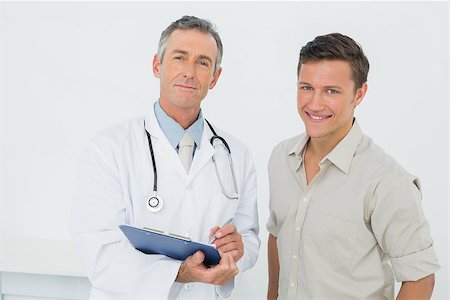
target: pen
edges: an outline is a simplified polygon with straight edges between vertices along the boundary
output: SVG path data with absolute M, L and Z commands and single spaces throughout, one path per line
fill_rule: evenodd
M 229 218 L 222 226 L 221 228 L 225 227 L 227 225 L 232 223 L 233 222 L 233 218 Z M 214 234 L 209 241 L 209 245 L 210 244 L 214 242 L 216 238 L 215 234 Z

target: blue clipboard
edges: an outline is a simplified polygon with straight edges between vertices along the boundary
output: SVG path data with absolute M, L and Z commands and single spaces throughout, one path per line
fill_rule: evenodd
M 220 260 L 220 256 L 216 248 L 210 245 L 200 243 L 191 241 L 189 238 L 152 229 L 142 229 L 126 225 L 119 225 L 119 227 L 133 246 L 136 249 L 146 254 L 160 254 L 165 255 L 171 258 L 183 261 L 190 256 L 199 250 L 205 254 L 204 264 L 208 266 L 213 266 L 218 264 Z

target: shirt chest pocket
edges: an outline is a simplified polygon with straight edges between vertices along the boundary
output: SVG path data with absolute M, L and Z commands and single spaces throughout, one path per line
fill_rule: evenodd
M 310 253 L 315 253 L 318 259 L 333 264 L 342 264 L 354 260 L 364 252 L 365 244 L 363 240 L 367 234 L 364 226 L 345 220 L 333 215 L 323 212 L 319 212 L 315 217 L 315 221 L 308 224 L 312 225 L 304 228 L 307 233 L 305 236 L 305 247 L 309 247 Z

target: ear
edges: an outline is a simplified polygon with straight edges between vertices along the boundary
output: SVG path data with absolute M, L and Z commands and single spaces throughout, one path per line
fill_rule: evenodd
M 218 69 L 213 76 L 213 78 L 209 85 L 209 89 L 213 89 L 217 82 L 219 78 L 222 71 L 222 68 L 221 67 L 219 68 Z
M 367 91 L 368 87 L 367 82 L 363 84 L 362 87 L 357 90 L 355 95 L 354 106 L 355 107 L 359 105 L 363 99 Z
M 155 77 L 158 78 L 160 77 L 160 62 L 157 54 L 155 54 L 153 60 L 152 65 L 152 69 Z

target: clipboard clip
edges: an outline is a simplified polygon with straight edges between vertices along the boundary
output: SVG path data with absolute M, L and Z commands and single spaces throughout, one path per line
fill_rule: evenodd
M 185 241 L 191 242 L 192 241 L 191 238 L 177 234 L 172 233 L 168 232 L 166 232 L 159 230 L 146 227 L 143 227 L 144 230 L 149 231 L 153 233 L 159 234 L 175 238 Z

